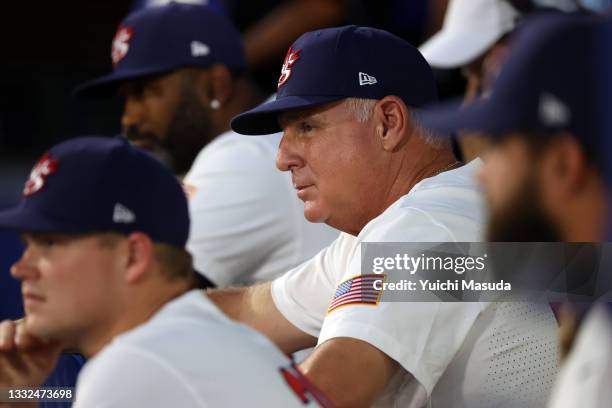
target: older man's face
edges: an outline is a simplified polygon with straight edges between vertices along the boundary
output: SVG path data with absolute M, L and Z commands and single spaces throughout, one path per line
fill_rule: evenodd
M 324 222 L 340 230 L 355 234 L 371 219 L 380 213 L 379 198 L 385 194 L 380 179 L 384 174 L 384 153 L 375 136 L 375 130 L 371 121 L 360 123 L 347 108 L 343 100 L 311 109 L 290 111 L 280 115 L 279 122 L 284 131 L 277 157 L 277 167 L 283 171 L 291 171 L 293 184 L 299 198 L 305 203 L 304 214 L 310 222 Z
M 11 267 L 11 274 L 22 282 L 22 287 L 27 329 L 30 333 L 38 337 L 59 341 L 72 346 L 77 344 L 82 336 L 104 328 L 114 317 L 112 313 L 113 305 L 118 305 L 116 285 L 120 280 L 120 265 L 122 258 L 118 256 L 116 248 L 103 246 L 100 242 L 100 235 L 91 235 L 77 236 L 54 234 L 23 234 L 25 250 L 21 258 Z

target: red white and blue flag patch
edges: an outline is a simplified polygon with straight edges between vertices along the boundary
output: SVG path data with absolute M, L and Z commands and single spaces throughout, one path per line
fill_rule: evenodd
M 337 289 L 327 311 L 328 314 L 339 307 L 352 304 L 373 305 L 377 305 L 382 291 L 381 289 L 375 289 L 374 282 L 378 281 L 382 282 L 386 276 L 379 274 L 368 274 L 357 276 L 347 280 L 338 285 Z M 382 285 L 376 285 L 381 287 Z

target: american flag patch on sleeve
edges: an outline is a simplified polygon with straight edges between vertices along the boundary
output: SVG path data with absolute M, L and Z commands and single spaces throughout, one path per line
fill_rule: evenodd
M 330 303 L 327 313 L 329 314 L 334 310 L 342 306 L 353 304 L 372 305 L 377 305 L 382 289 L 374 289 L 374 282 L 377 281 L 383 282 L 385 275 L 375 274 L 358 275 L 339 284 L 333 298 Z M 379 282 L 378 287 L 382 286 Z

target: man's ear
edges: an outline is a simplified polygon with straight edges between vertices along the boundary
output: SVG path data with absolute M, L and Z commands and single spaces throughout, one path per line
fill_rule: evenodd
M 555 136 L 555 141 L 548 146 L 542 153 L 545 156 L 541 158 L 540 165 L 544 183 L 548 185 L 550 192 L 556 196 L 555 198 L 561 200 L 567 197 L 575 196 L 579 191 L 587 185 L 587 179 L 591 173 L 591 166 L 584 150 L 576 138 L 572 134 L 565 133 Z
M 219 64 L 213 64 L 208 70 L 208 100 L 213 103 L 212 108 L 217 109 L 223 106 L 227 103 L 231 96 L 233 86 L 233 82 L 231 73 L 225 65 Z
M 384 150 L 391 152 L 400 147 L 406 140 L 406 130 L 410 123 L 409 113 L 407 107 L 401 99 L 395 96 L 387 96 L 377 102 L 374 108 L 374 114 L 376 133 Z
M 134 283 L 142 279 L 151 268 L 153 262 L 154 252 L 154 245 L 150 238 L 146 234 L 139 232 L 135 232 L 128 235 L 126 242 L 127 242 L 128 256 L 125 277 L 126 282 L 130 284 Z

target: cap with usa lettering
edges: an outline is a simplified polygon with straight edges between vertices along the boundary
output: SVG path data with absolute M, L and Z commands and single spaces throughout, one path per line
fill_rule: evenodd
M 277 121 L 278 114 L 291 109 L 307 108 L 351 97 L 379 100 L 390 95 L 400 97 L 409 107 L 421 107 L 436 100 L 436 86 L 431 68 L 417 49 L 405 41 L 388 32 L 378 29 L 353 25 L 308 32 L 298 38 L 289 49 L 282 66 L 275 100 L 263 104 L 234 118 L 231 123 L 232 129 L 238 133 L 253 135 L 274 133 L 281 130 Z
M 186 198 L 182 188 L 171 171 L 155 158 L 143 150 L 133 146 L 123 138 L 81 137 L 58 144 L 45 153 L 33 168 L 25 184 L 21 200 L 16 207 L 0 212 L 0 227 L 27 232 L 42 232 L 72 234 L 106 232 L 125 234 L 138 231 L 145 233 L 155 242 L 166 243 L 181 248 L 185 246 L 189 231 L 189 219 Z
M 111 56 L 113 71 L 109 74 L 80 85 L 74 92 L 80 96 L 89 96 L 113 94 L 122 81 L 148 76 L 163 74 L 182 67 L 208 67 L 216 63 L 222 64 L 232 71 L 246 70 L 246 62 L 240 34 L 227 17 L 219 13 L 211 6 L 172 2 L 167 5 L 143 8 L 128 15 L 119 26 L 112 42 Z

